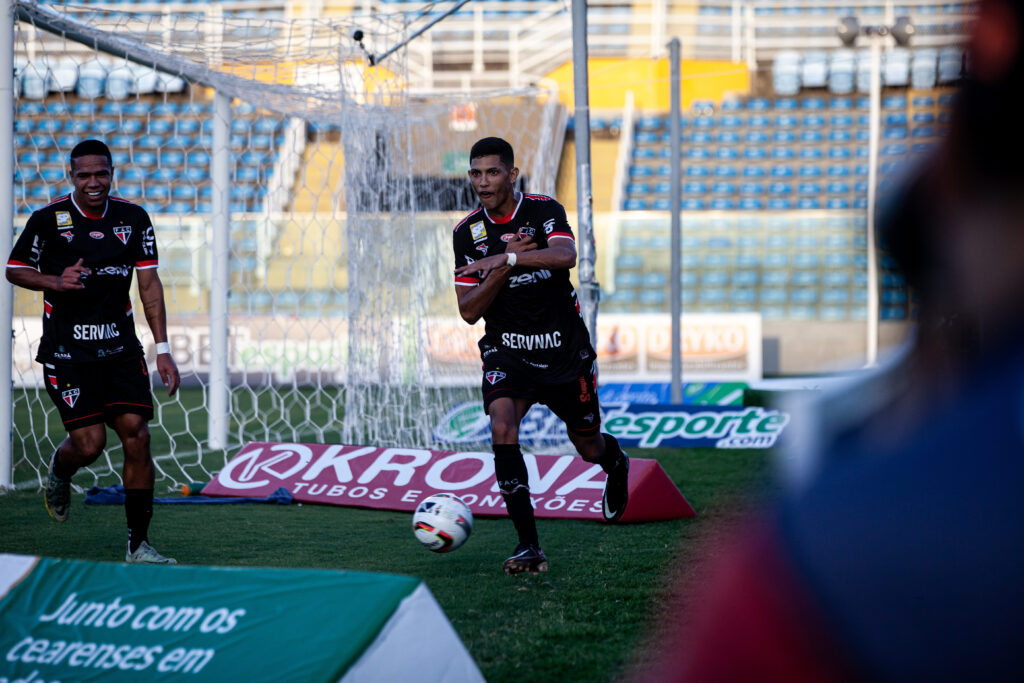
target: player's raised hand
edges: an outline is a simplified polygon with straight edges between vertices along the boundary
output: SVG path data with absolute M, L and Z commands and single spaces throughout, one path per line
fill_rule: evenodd
M 85 288 L 84 281 L 85 277 L 91 273 L 91 270 L 83 265 L 84 259 L 80 258 L 75 264 L 66 268 L 61 275 L 58 289 L 62 291 L 71 290 L 80 290 Z

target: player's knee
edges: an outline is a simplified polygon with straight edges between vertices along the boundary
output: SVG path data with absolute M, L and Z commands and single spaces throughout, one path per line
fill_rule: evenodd
M 148 456 L 150 447 L 150 432 L 144 422 L 139 427 L 126 430 L 120 433 L 121 440 L 125 450 L 126 456 Z
M 65 460 L 81 465 L 90 463 L 100 456 L 106 444 L 106 431 L 102 424 L 76 430 L 71 435 L 70 442 L 71 452 L 64 451 Z
M 493 419 L 491 423 L 492 441 L 498 444 L 514 444 L 518 442 L 518 424 L 510 420 Z

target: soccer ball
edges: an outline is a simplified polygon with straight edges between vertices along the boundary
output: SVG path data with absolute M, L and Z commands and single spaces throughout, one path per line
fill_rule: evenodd
M 470 508 L 457 496 L 451 493 L 439 493 L 427 497 L 419 503 L 413 517 L 413 530 L 416 537 L 427 549 L 439 553 L 453 551 L 464 544 L 472 531 L 473 517 Z

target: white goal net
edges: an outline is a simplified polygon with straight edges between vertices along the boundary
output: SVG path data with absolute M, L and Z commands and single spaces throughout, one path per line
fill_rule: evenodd
M 146 207 L 156 227 L 172 349 L 185 385 L 174 399 L 155 386 L 156 416 L 151 424 L 159 490 L 208 478 L 247 441 L 294 441 L 444 447 L 434 429 L 453 403 L 476 398 L 479 366 L 473 342 L 479 333 L 459 320 L 452 284 L 451 229 L 473 203 L 465 177 L 469 148 L 477 138 L 496 134 L 512 141 L 529 191 L 553 193 L 565 116 L 554 93 L 537 89 L 497 93 L 419 95 L 404 61 L 409 18 L 400 14 L 353 15 L 331 19 L 295 17 L 288 4 L 221 4 L 45 5 L 15 3 L 15 231 L 20 230 L 31 212 L 69 191 L 66 157 L 74 144 L 89 137 L 107 141 L 115 160 L 115 194 Z M 40 486 L 49 455 L 65 434 L 33 360 L 41 328 L 41 297 L 19 288 L 14 301 L 13 477 L 16 488 Z M 223 294 L 212 282 L 217 263 L 214 214 L 221 201 L 228 207 L 230 236 L 227 353 L 223 358 L 211 340 L 210 318 Z M 219 367 L 230 377 L 227 448 L 209 448 L 210 374 Z M 75 484 L 113 483 L 121 468 L 121 449 L 111 434 L 104 457 Z M 215 146 L 218 98 L 230 101 L 228 148 Z M 211 172 L 220 159 L 229 165 L 229 185 L 223 188 Z M 138 330 L 151 362 L 155 356 L 151 339 L 141 315 Z M 400 47 L 374 67 L 366 57 Z

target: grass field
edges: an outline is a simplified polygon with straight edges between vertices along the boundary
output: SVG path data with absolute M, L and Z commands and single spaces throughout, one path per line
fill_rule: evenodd
M 637 652 L 651 645 L 650 631 L 666 608 L 666 598 L 688 590 L 699 558 L 717 548 L 722 537 L 735 527 L 741 511 L 771 487 L 767 451 L 653 449 L 633 452 L 634 457 L 657 458 L 697 511 L 697 519 L 615 526 L 571 520 L 538 520 L 541 540 L 552 569 L 539 577 L 505 577 L 500 564 L 515 544 L 511 523 L 505 519 L 479 519 L 467 545 L 451 555 L 435 555 L 423 549 L 411 535 L 411 514 L 311 505 L 157 506 L 151 534 L 155 547 L 183 563 L 204 565 L 351 569 L 416 575 L 427 583 L 488 681 L 611 681 L 621 679 Z M 69 521 L 60 525 L 47 517 L 39 491 L 16 491 L 0 496 L 0 551 L 103 561 L 122 559 L 125 537 L 123 509 L 115 506 L 87 506 L 75 495 Z

